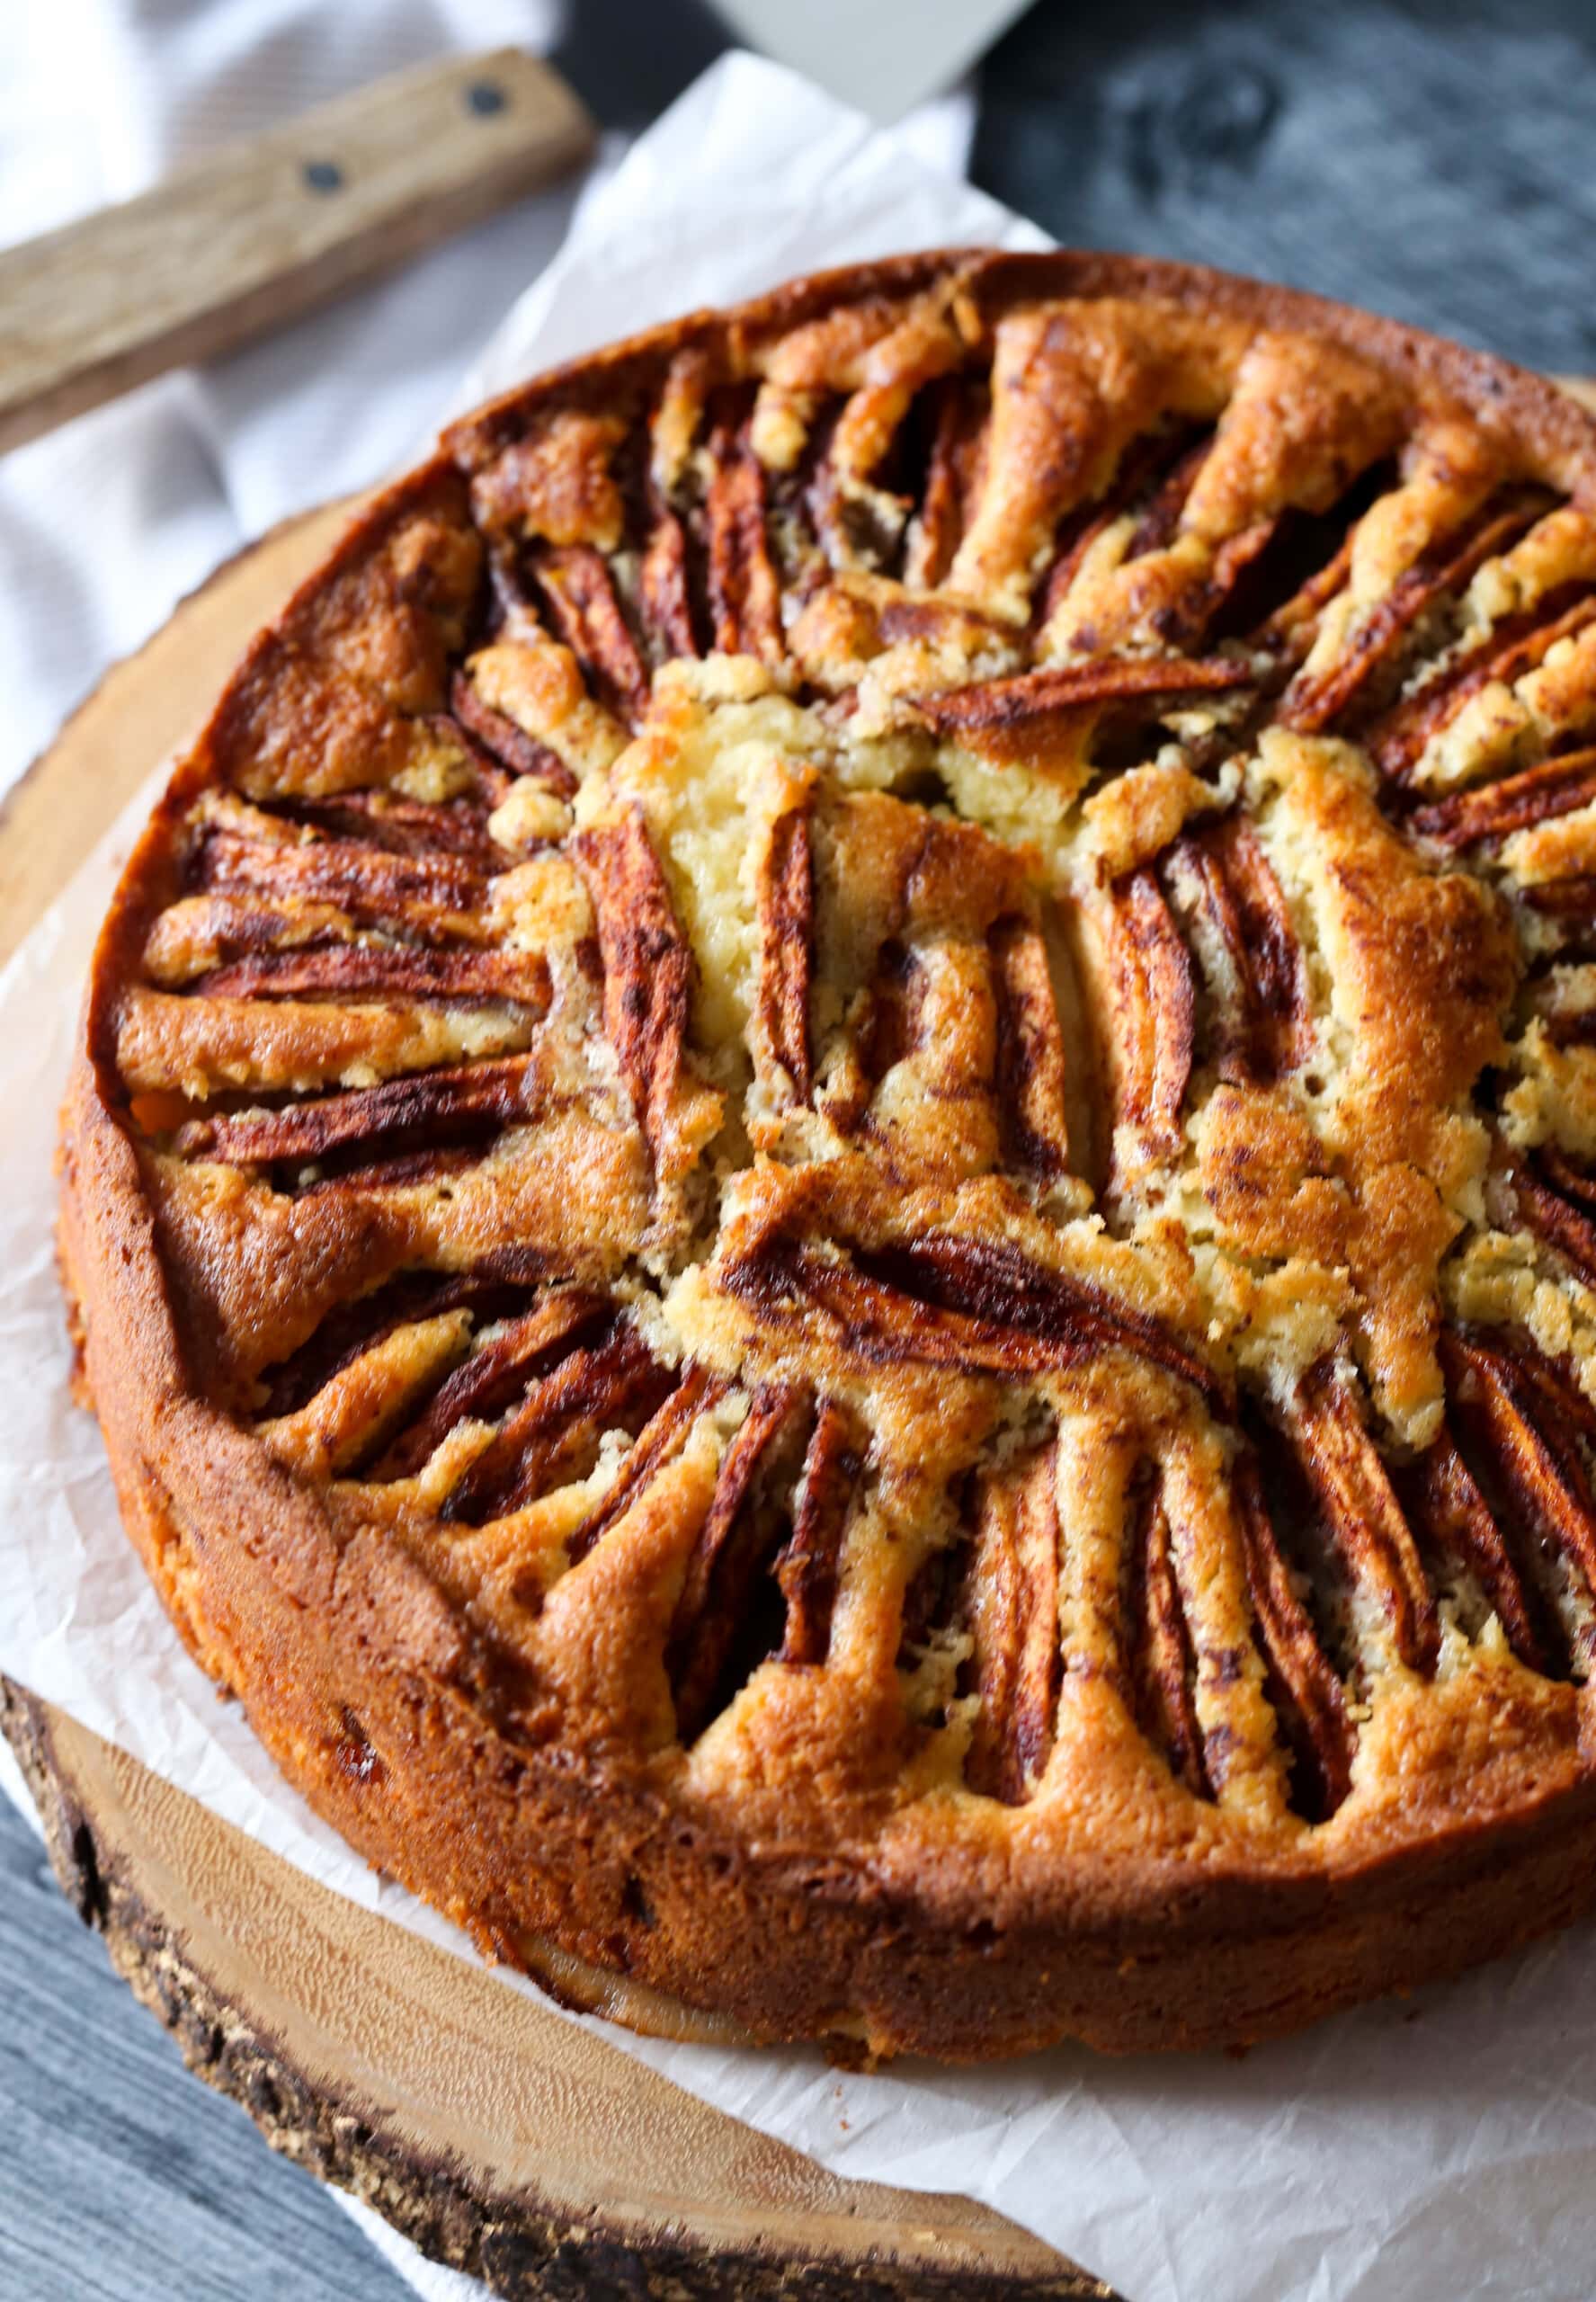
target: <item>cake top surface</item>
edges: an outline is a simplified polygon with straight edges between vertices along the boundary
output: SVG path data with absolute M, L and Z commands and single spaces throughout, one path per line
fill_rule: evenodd
M 99 953 L 89 1031 L 101 1096 L 132 1147 L 175 1324 L 175 1383 L 316 1499 L 340 1548 L 379 1543 L 443 1602 L 389 1626 L 514 1739 L 567 1742 L 743 1831 L 869 1846 L 880 1877 L 954 1847 L 995 1904 L 1083 1842 L 1157 1860 L 1301 1869 L 1354 1856 L 1476 1799 L 1518 1748 L 1553 1777 L 1577 1765 L 1579 1691 L 1596 1656 L 1596 468 L 1587 420 L 1534 379 L 1334 308 L 1168 266 L 975 254 L 904 259 L 692 320 L 546 378 L 454 426 L 433 462 L 382 495 L 249 654 L 138 851 Z

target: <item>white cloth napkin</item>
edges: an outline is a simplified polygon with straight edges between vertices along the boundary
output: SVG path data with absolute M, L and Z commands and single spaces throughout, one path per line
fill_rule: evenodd
M 1412 2003 L 1371 2007 L 1248 2057 L 1106 2061 L 1070 2049 L 987 2070 L 835 2074 L 807 2053 L 719 2052 L 609 2035 L 683 2086 L 852 2176 L 981 2196 L 1145 2302 L 1454 2302 L 1457 2296 L 1566 2302 L 1591 2293 L 1588 2202 L 1596 2165 L 1596 1974 L 1587 1927 Z M 50 1109 L 73 1029 L 84 953 L 139 802 L 0 981 L 0 1039 L 12 1057 L 0 1108 L 0 1664 L 341 1892 L 468 1956 L 441 1919 L 373 1876 L 285 1789 L 236 1710 L 221 1708 L 178 1646 L 120 1530 L 96 1434 L 65 1396 L 66 1353 L 49 1254 Z M 568 246 L 482 353 L 477 380 L 495 382 L 694 302 L 738 295 L 805 267 L 928 241 L 1037 236 L 978 194 L 918 167 L 902 147 L 788 76 L 736 58 L 710 73 L 584 201 Z

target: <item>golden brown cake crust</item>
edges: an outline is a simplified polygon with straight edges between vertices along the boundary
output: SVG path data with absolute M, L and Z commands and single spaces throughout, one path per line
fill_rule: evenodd
M 1479 355 L 1287 291 L 1124 257 L 932 254 L 823 276 L 572 363 L 454 425 L 432 462 L 385 492 L 249 651 L 136 850 L 100 941 L 63 1130 L 63 1264 L 127 1524 L 183 1636 L 310 1801 L 361 1850 L 517 1964 L 542 1942 L 774 2037 L 979 2057 L 1076 2037 L 1114 2049 L 1241 2042 L 1501 1951 L 1591 1906 L 1596 1839 L 1589 1682 L 1596 1657 L 1596 426 L 1550 386 Z

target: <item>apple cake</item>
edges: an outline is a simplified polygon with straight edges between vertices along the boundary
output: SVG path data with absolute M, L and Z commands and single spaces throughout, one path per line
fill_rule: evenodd
M 64 1273 L 126 1521 L 180 1632 L 319 1814 L 503 1961 L 606 1976 L 773 2039 L 822 2039 L 839 2054 L 994 2057 L 1068 2037 L 1118 2049 L 1243 2042 L 1505 1950 L 1596 1900 L 1596 425 L 1548 382 L 1377 318 L 1211 272 L 1114 257 L 946 252 L 841 271 L 646 335 L 541 378 L 453 425 L 432 460 L 379 495 L 245 656 L 138 843 L 98 943 L 62 1138 Z

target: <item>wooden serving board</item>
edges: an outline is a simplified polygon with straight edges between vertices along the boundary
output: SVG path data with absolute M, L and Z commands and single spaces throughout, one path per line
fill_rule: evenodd
M 248 2109 L 272 2146 L 370 2204 L 435 2259 L 472 2271 L 504 2297 L 731 2297 L 958 2298 L 958 2302 L 1112 2296 L 1029 2233 L 971 2201 L 847 2181 L 689 2095 L 628 2055 L 467 1963 L 331 1893 L 25 1691 L 0 1679 L 0 1720 L 38 1802 L 58 1881 L 135 1992 L 174 2033 L 192 2069 Z M 334 506 L 286 525 L 219 570 L 142 650 L 107 675 L 0 809 L 0 959 L 10 955 L 142 781 L 191 736 L 247 639 L 327 549 L 350 507 Z

